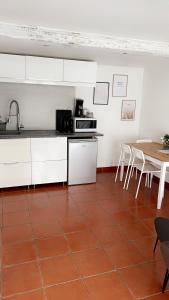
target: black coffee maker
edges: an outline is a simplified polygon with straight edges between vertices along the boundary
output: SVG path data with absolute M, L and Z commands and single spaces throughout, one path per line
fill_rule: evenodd
M 76 99 L 75 102 L 75 117 L 83 117 L 83 104 L 84 100 L 80 99 Z
M 63 133 L 68 133 L 73 132 L 73 123 L 72 114 L 72 110 L 56 110 L 56 130 Z

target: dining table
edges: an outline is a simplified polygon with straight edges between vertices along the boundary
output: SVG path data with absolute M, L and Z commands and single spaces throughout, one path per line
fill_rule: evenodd
M 155 164 L 159 166 L 161 170 L 160 172 L 159 183 L 158 193 L 157 202 L 157 209 L 161 209 L 162 202 L 164 195 L 165 181 L 167 169 L 168 166 L 169 168 L 169 149 L 164 149 L 163 144 L 156 142 L 145 142 L 143 143 L 125 143 L 128 144 L 131 148 L 133 147 L 137 149 L 142 150 L 145 156 L 145 160 L 146 159 Z

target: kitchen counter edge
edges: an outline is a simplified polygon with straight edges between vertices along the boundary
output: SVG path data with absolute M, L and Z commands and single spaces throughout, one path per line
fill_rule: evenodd
M 19 133 L 20 134 L 13 132 L 15 131 L 9 131 L 5 134 L 6 133 L 0 133 L 0 139 L 12 139 L 31 138 L 43 138 L 54 137 L 52 138 L 58 137 L 77 138 L 89 138 L 103 136 L 103 134 L 96 132 L 92 132 L 74 133 L 61 133 L 54 130 L 24 130 Z

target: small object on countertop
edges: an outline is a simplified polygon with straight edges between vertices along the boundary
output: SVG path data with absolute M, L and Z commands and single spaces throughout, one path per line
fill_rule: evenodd
M 93 118 L 94 116 L 93 112 L 88 111 L 86 116 L 89 118 Z
M 0 131 L 5 131 L 6 130 L 6 126 L 7 122 L 1 120 L 1 115 L 0 117 Z

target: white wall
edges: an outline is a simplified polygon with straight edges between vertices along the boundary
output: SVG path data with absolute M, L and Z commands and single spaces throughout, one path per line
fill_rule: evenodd
M 25 129 L 55 129 L 55 109 L 73 109 L 75 94 L 75 89 L 72 87 L 64 87 L 41 85 L 20 84 L 6 83 L 0 83 L 0 115 L 4 117 L 8 115 L 9 108 L 9 104 L 12 99 L 18 100 L 20 107 L 21 117 L 21 121 L 23 122 Z M 12 127 L 14 124 L 14 120 L 13 120 L 11 125 Z
M 161 138 L 165 133 L 169 133 L 169 66 L 166 60 L 166 63 L 155 63 L 152 65 L 147 65 L 145 69 L 144 75 L 143 94 L 142 111 L 141 109 L 140 127 L 139 134 L 140 138 L 150 138 L 155 141 L 161 142 Z M 169 174 L 167 174 L 166 179 L 169 183 Z
M 166 133 L 169 133 L 169 64 L 161 64 L 155 63 L 157 64 L 150 65 L 145 68 L 144 76 L 143 93 L 143 100 L 141 113 L 140 124 L 140 137 L 147 137 L 160 142 L 160 138 Z
M 93 105 L 93 88 L 88 88 L 76 87 L 76 97 L 81 98 L 85 100 L 84 107 L 88 108 L 94 112 L 94 117 L 96 117 L 98 121 L 98 132 L 102 133 L 105 135 L 99 138 L 98 159 L 98 167 L 105 167 L 115 165 L 117 165 L 117 162 L 119 155 L 120 142 L 134 141 L 138 138 L 139 130 L 140 115 L 142 95 L 143 71 L 145 71 L 141 68 L 136 68 L 112 66 L 100 65 L 98 68 L 97 81 L 103 81 L 110 82 L 110 91 L 109 104 L 104 106 L 102 105 Z M 128 94 L 126 98 L 118 98 L 112 97 L 112 84 L 113 74 L 128 74 Z M 136 112 L 135 121 L 121 121 L 121 107 L 122 99 L 136 100 Z

